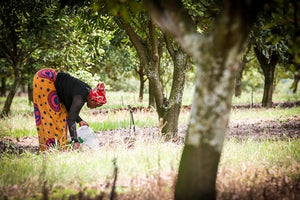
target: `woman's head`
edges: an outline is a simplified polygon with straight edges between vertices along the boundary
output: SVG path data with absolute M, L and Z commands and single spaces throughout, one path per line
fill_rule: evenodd
M 104 95 L 106 95 L 104 83 L 100 83 L 102 84 L 98 84 L 95 88 L 91 90 L 88 97 L 87 98 L 87 106 L 90 108 L 95 108 L 101 106 L 106 103 L 107 103 L 106 96 Z

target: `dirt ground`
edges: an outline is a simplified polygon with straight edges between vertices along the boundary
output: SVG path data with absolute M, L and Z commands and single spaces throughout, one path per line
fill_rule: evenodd
M 263 139 L 275 139 L 300 138 L 300 116 L 295 116 L 290 118 L 283 121 L 265 120 L 239 120 L 231 121 L 227 131 L 226 138 L 235 138 L 239 140 L 248 139 L 260 140 Z M 145 128 L 135 127 L 135 131 L 129 128 L 127 129 L 121 129 L 106 131 L 99 131 L 95 133 L 99 142 L 100 146 L 109 146 L 113 147 L 119 144 L 125 144 L 129 148 L 134 147 L 134 141 L 138 138 L 144 140 L 150 141 L 155 139 L 159 136 L 160 131 L 158 127 Z M 34 152 L 38 152 L 38 136 L 34 137 L 29 137 L 19 138 L 15 139 L 6 137 L 0 140 L 0 153 L 9 150 L 15 153 L 21 153 L 25 150 L 29 150 Z M 187 125 L 179 125 L 178 137 L 174 138 L 172 142 L 182 145 L 187 131 Z

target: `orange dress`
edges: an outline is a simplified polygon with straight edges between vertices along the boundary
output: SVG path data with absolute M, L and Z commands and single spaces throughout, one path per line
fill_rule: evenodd
M 67 121 L 68 113 L 65 106 L 60 102 L 56 90 L 55 85 L 57 70 L 51 69 L 42 69 L 36 73 L 33 79 L 33 93 L 34 111 L 37 130 L 39 138 L 39 147 L 41 151 L 47 150 L 50 147 L 54 147 L 60 149 L 66 149 L 68 146 L 67 134 L 68 130 Z

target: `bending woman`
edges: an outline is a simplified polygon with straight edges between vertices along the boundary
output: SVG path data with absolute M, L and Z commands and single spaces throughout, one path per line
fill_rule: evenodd
M 93 89 L 87 84 L 76 78 L 66 73 L 59 72 L 54 69 L 42 69 L 36 73 L 33 79 L 33 97 L 35 118 L 39 139 L 39 147 L 41 151 L 47 150 L 50 146 L 55 146 L 62 149 L 67 149 L 68 145 L 67 135 L 68 129 L 75 149 L 81 148 L 78 142 L 76 128 L 76 121 L 81 126 L 89 124 L 79 116 L 80 111 L 85 103 L 86 101 L 89 108 L 95 108 L 101 106 L 106 103 L 105 88 L 103 83 L 97 85 L 97 87 Z

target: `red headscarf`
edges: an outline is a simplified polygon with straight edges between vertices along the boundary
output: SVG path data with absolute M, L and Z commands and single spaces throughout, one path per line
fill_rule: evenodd
M 95 88 L 90 91 L 90 97 L 100 105 L 102 105 L 106 103 L 107 103 L 106 96 L 104 95 L 106 95 L 104 83 L 99 83 Z

